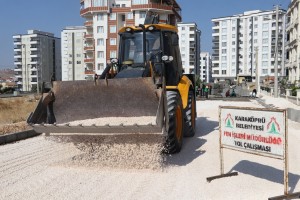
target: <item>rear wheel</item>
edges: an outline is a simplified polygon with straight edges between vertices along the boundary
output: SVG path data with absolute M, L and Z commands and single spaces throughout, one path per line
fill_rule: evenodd
M 188 98 L 188 104 L 185 110 L 184 111 L 185 115 L 184 128 L 184 137 L 193 137 L 195 134 L 195 117 L 196 119 L 195 99 L 193 91 L 189 91 Z
M 181 150 L 183 134 L 183 113 L 182 102 L 180 96 L 177 91 L 167 91 L 167 100 L 169 119 L 169 127 L 168 134 L 166 140 L 165 149 L 166 153 L 172 154 L 175 153 L 179 152 Z

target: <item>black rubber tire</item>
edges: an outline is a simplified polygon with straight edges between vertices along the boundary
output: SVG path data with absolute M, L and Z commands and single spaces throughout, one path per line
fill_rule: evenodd
M 195 127 L 196 109 L 196 103 L 193 91 L 190 90 L 188 94 L 188 104 L 185 110 L 184 111 L 185 116 L 184 119 L 184 137 L 193 137 L 195 134 Z
M 183 122 L 184 124 L 183 115 L 183 111 L 181 98 L 178 92 L 176 91 L 167 91 L 167 100 L 169 119 L 169 128 L 165 144 L 165 148 L 164 151 L 169 154 L 172 154 L 180 152 L 182 146 L 183 132 Z

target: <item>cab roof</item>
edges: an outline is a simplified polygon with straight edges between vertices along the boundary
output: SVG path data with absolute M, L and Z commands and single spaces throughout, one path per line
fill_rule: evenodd
M 167 24 L 147 24 L 149 25 L 145 25 L 145 29 L 147 30 L 148 28 L 152 26 L 155 27 L 155 30 L 160 30 L 167 31 L 178 32 L 177 27 Z M 126 26 L 124 27 L 123 27 L 119 30 L 119 34 L 122 33 L 126 32 L 126 29 L 129 28 L 130 28 L 134 31 L 142 31 L 142 28 L 138 26 Z

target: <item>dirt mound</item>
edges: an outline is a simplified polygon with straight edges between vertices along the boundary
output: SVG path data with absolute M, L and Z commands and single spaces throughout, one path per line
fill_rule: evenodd
M 23 122 L 15 123 L 11 124 L 7 124 L 3 125 L 0 124 L 0 135 L 4 135 L 6 134 L 18 132 L 32 129 L 27 125 L 27 123 L 25 121 Z
M 163 138 L 156 135 L 146 134 L 141 135 L 117 135 L 112 136 L 108 135 L 102 136 L 52 136 L 48 138 L 57 142 L 66 143 L 72 142 L 77 148 L 81 150 L 82 154 L 73 157 L 71 161 L 70 161 L 72 165 L 87 167 L 94 167 L 124 169 L 142 169 L 159 170 L 164 168 L 165 162 L 165 157 L 162 153 L 163 147 Z

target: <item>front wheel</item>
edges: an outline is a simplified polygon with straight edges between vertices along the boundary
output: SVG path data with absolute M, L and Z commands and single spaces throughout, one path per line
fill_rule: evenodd
M 184 128 L 184 137 L 193 137 L 195 134 L 195 127 L 196 109 L 196 104 L 194 95 L 193 91 L 190 90 L 188 94 L 188 104 L 185 110 L 184 111 L 185 115 Z
M 179 93 L 176 91 L 167 91 L 167 103 L 168 107 L 169 123 L 169 127 L 168 134 L 166 139 L 165 148 L 165 152 L 171 154 L 176 153 L 180 151 L 182 146 L 183 130 L 183 113 L 182 102 Z

